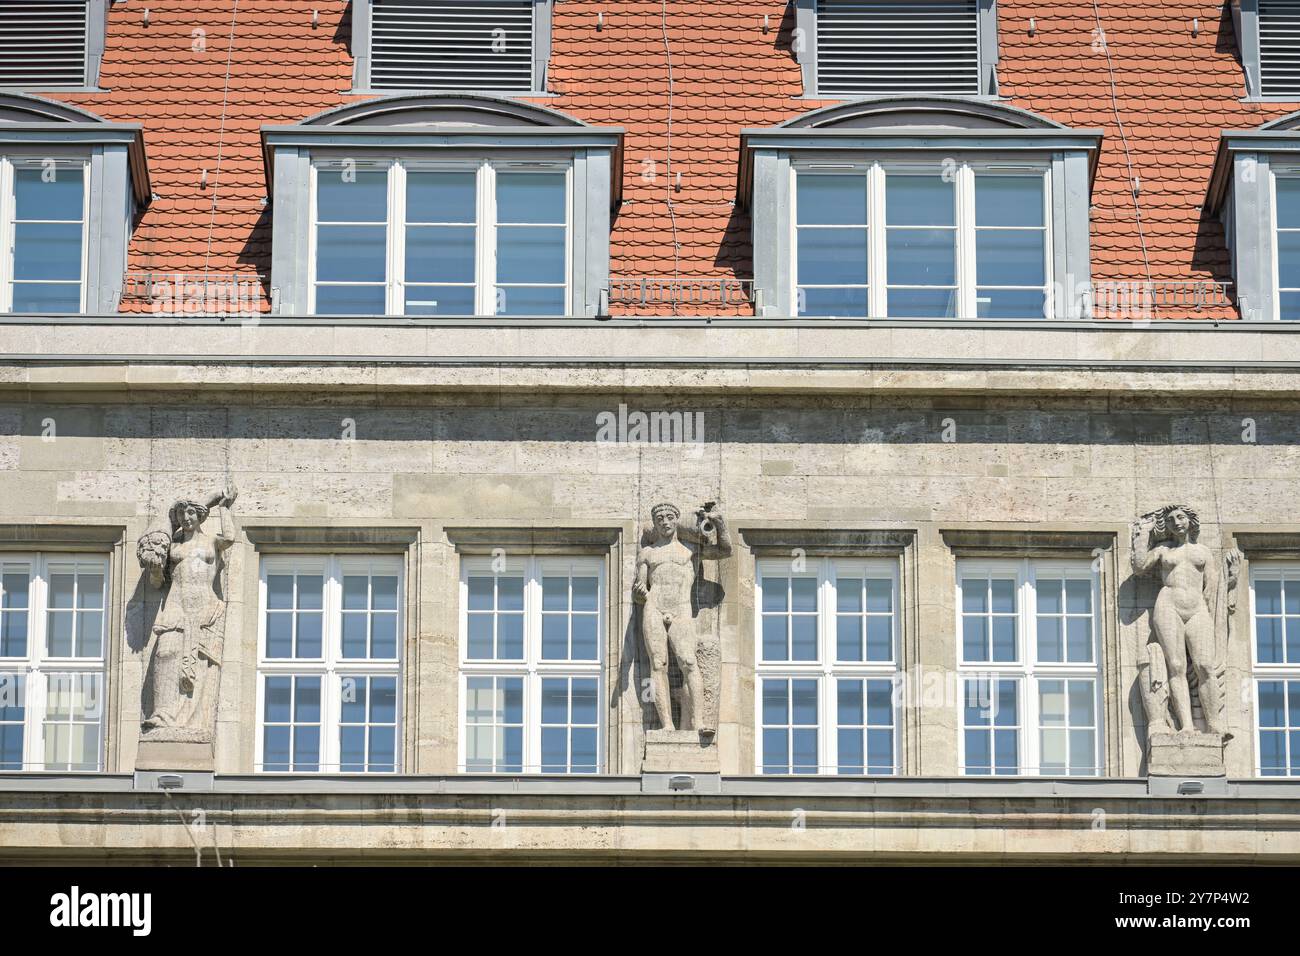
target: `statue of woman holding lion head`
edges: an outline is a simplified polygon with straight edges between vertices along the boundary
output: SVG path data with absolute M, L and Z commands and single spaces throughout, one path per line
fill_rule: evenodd
M 229 487 L 210 497 L 206 505 L 190 500 L 178 500 L 169 511 L 171 534 L 159 530 L 145 535 L 138 542 L 137 555 L 153 586 L 164 589 L 163 600 L 152 629 L 155 642 L 145 681 L 146 703 L 141 740 L 149 741 L 209 743 L 213 739 L 224 639 L 225 600 L 220 583 L 225 551 L 235 542 L 236 528 L 231 510 L 238 492 Z M 215 534 L 204 531 L 204 525 L 214 508 L 220 526 Z

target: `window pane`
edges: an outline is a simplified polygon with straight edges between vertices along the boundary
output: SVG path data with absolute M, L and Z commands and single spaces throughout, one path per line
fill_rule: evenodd
M 523 660 L 523 614 L 499 614 L 497 622 L 497 659 L 512 660 Z
M 763 635 L 763 661 L 783 661 L 789 659 L 788 644 L 788 619 L 784 616 L 765 615 L 763 619 L 762 627 Z
M 524 578 L 513 577 L 502 577 L 497 579 L 497 606 L 500 610 L 511 611 L 522 611 L 524 604 Z
M 598 617 L 593 614 L 582 614 L 573 616 L 571 624 L 571 656 L 573 660 L 593 661 L 598 659 L 598 642 L 597 629 Z
M 550 287 L 511 286 L 513 287 L 498 287 L 497 315 L 510 316 L 528 315 L 545 316 L 560 316 L 566 313 L 566 290 L 563 286 Z
M 84 166 L 37 166 L 15 166 L 15 180 L 16 220 L 40 220 L 81 221 L 84 213 Z
M 561 227 L 502 227 L 497 234 L 497 281 L 504 284 L 523 283 L 565 283 L 565 229 Z
M 13 287 L 13 312 L 54 313 L 75 313 L 81 310 L 81 284 L 59 284 L 15 283 Z
M 1258 687 L 1258 705 L 1259 709 L 1258 720 L 1261 727 L 1277 728 L 1286 726 L 1285 717 L 1285 683 L 1280 681 L 1260 681 Z
M 406 281 L 410 283 L 474 283 L 476 275 L 476 229 L 472 226 L 410 226 L 406 231 Z M 440 290 L 424 290 L 425 294 L 436 296 Z
M 956 315 L 956 294 L 955 290 L 891 289 L 887 297 L 887 309 L 890 317 L 936 318 L 952 317 Z
M 987 619 L 981 616 L 965 615 L 962 620 L 963 638 L 963 660 L 969 662 L 983 662 L 989 659 Z
M 837 661 L 852 662 L 863 661 L 862 634 L 862 618 L 857 616 L 838 615 L 836 620 L 837 624 L 836 657 Z
M 866 288 L 801 288 L 799 290 L 799 299 L 798 310 L 801 315 L 816 316 L 866 317 L 870 314 Z
M 52 609 L 70 609 L 74 607 L 75 593 L 75 575 L 66 573 L 55 573 L 50 575 L 48 607 Z
M 792 659 L 796 661 L 813 661 L 818 659 L 816 631 L 816 617 L 809 615 L 800 615 L 791 618 L 792 634 Z
M 1024 290 L 979 288 L 977 292 L 977 314 L 979 318 L 1033 319 L 1046 317 L 1048 298 L 1044 291 L 1037 289 Z
M 471 576 L 467 583 L 468 601 L 467 606 L 469 610 L 491 610 L 494 606 L 494 579 L 486 576 Z
M 866 175 L 836 175 L 800 174 L 797 178 L 797 220 L 799 225 L 866 225 L 868 221 L 867 179 Z
M 1075 663 L 1092 662 L 1092 625 L 1091 618 L 1077 617 L 1067 619 L 1067 643 L 1068 661 Z
M 1261 618 L 1256 619 L 1257 654 L 1260 663 L 1283 663 L 1283 622 L 1281 618 Z
M 386 227 L 358 225 L 320 225 L 317 234 L 317 279 L 321 282 L 384 282 L 386 278 Z
M 1061 618 L 1056 617 L 1040 617 L 1037 622 L 1037 659 L 1042 662 L 1060 663 L 1064 661 L 1064 647 Z
M 817 581 L 813 578 L 794 578 L 791 584 L 792 608 L 793 612 L 815 612 L 817 608 Z
M 962 611 L 968 613 L 982 613 L 988 610 L 987 580 L 983 579 L 962 579 Z
M 298 658 L 317 659 L 322 656 L 323 644 L 323 637 L 322 633 L 323 623 L 321 612 L 303 612 L 296 615 L 297 642 L 294 656 Z
M 1279 286 L 1285 288 L 1295 288 L 1300 285 L 1300 231 L 1278 232 L 1278 264 Z
M 1282 600 L 1281 595 L 1282 585 L 1280 580 L 1256 580 L 1255 585 L 1255 608 L 1257 614 L 1282 614 Z
M 1016 641 L 1016 618 L 996 615 L 992 622 L 993 630 L 992 639 L 992 661 L 997 662 L 1010 662 L 1018 660 Z
M 497 214 L 499 223 L 532 223 L 563 224 L 567 222 L 566 205 L 566 177 L 560 174 L 539 173 L 497 172 Z
M 386 170 L 358 170 L 346 167 L 319 167 L 317 173 L 317 222 L 382 223 L 387 221 L 387 205 L 388 175 Z
M 788 610 L 787 599 L 787 592 L 789 584 L 789 578 L 764 577 L 762 584 L 762 611 L 767 612 L 782 612 Z
M 1039 227 L 1044 226 L 1044 177 L 978 175 L 976 179 L 976 226 L 1006 226 Z
M 342 654 L 344 658 L 351 659 L 365 658 L 368 653 L 368 622 L 365 614 L 357 613 L 344 613 L 342 617 Z
M 788 682 L 784 680 L 765 680 L 763 684 L 762 709 L 762 720 L 765 725 L 785 724 L 789 722 L 788 695 Z
M 569 655 L 569 638 L 568 615 L 544 614 L 542 618 L 542 658 L 548 660 L 560 660 L 567 659 Z
M 476 207 L 476 173 L 447 171 L 433 172 L 410 171 L 407 175 L 407 205 L 406 218 L 408 223 L 473 223 L 477 222 Z
M 798 232 L 798 265 L 797 280 L 800 286 L 839 285 L 866 285 L 868 281 L 868 235 L 866 230 L 801 228 Z
M 865 710 L 863 690 L 863 682 L 859 680 L 846 680 L 842 679 L 837 681 L 837 722 L 842 725 L 863 725 L 865 721 Z
M 992 609 L 993 613 L 1015 613 L 1015 581 L 1008 579 L 994 579 L 991 583 Z
M 982 286 L 1043 286 L 1045 282 L 1045 233 L 1038 231 L 1016 230 L 979 230 L 976 237 L 977 281 Z
M 887 176 L 886 187 L 887 223 L 891 225 L 950 226 L 955 225 L 955 194 L 954 183 L 937 176 L 908 175 L 891 173 Z
M 956 231 L 949 229 L 890 229 L 887 239 L 887 272 L 889 285 L 952 286 L 956 281 Z
M 1283 292 L 1280 296 L 1281 318 L 1289 321 L 1300 320 L 1300 292 Z
M 1276 180 L 1277 216 L 1279 228 L 1291 228 L 1300 229 L 1300 177 L 1283 177 L 1279 176 Z
M 82 273 L 82 255 L 81 251 L 82 225 L 58 223 L 17 223 L 15 227 L 14 278 L 20 280 L 52 280 L 79 281 Z
M 411 285 L 406 288 L 404 307 L 405 314 L 414 316 L 429 315 L 471 316 L 475 314 L 476 306 L 476 293 L 473 286 L 427 286 Z
M 316 295 L 315 315 L 385 315 L 387 311 L 386 294 L 383 286 L 323 286 L 317 286 Z
M 371 578 L 372 606 L 377 610 L 397 610 L 397 601 L 398 579 L 396 575 L 376 575 Z
M 867 660 L 874 662 L 886 662 L 893 659 L 893 635 L 892 618 L 881 616 L 872 616 L 867 618 L 866 628 L 867 634 Z
M 1092 589 L 1090 581 L 1074 579 L 1065 581 L 1066 601 L 1066 611 L 1071 614 L 1091 614 L 1091 599 Z

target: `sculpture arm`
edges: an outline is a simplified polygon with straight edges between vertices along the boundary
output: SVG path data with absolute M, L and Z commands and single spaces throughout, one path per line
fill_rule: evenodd
M 1149 527 L 1140 522 L 1133 526 L 1131 540 L 1131 559 L 1133 572 L 1138 575 L 1144 575 L 1151 571 L 1159 562 L 1163 547 L 1158 546 L 1152 550 L 1149 546 Z
M 708 519 L 715 527 L 717 531 L 717 541 L 715 545 L 702 535 L 699 544 L 701 557 L 707 560 L 718 560 L 730 557 L 733 552 L 733 546 L 728 526 L 722 515 L 716 512 L 712 512 L 707 515 Z
M 213 497 L 211 507 L 216 508 L 219 524 L 219 528 L 215 536 L 215 542 L 218 550 L 226 550 L 235 543 L 238 532 L 237 525 L 231 509 L 239 493 L 232 488 L 226 488 Z
M 638 556 L 636 570 L 632 590 L 633 602 L 640 604 L 647 600 L 649 587 L 649 564 L 644 550 Z

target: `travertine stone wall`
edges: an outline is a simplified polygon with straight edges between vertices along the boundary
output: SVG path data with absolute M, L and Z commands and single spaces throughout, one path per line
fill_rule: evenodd
M 1108 773 L 1127 777 L 1142 773 L 1135 654 L 1146 633 L 1145 593 L 1128 575 L 1128 521 L 1158 505 L 1182 501 L 1200 511 L 1203 542 L 1218 549 L 1237 531 L 1300 531 L 1300 402 L 1278 398 L 1046 397 L 790 395 L 586 392 L 573 394 L 248 392 L 209 389 L 202 392 L 0 395 L 0 525 L 119 525 L 125 542 L 162 523 L 171 500 L 233 482 L 241 489 L 237 513 L 242 525 L 412 528 L 417 542 L 408 548 L 407 719 L 406 768 L 417 773 L 452 774 L 456 765 L 458 552 L 446 528 L 605 529 L 615 533 L 608 654 L 611 772 L 637 772 L 642 713 L 625 656 L 638 646 L 628 633 L 634 542 L 653 502 L 672 499 L 687 508 L 717 500 L 738 535 L 736 557 L 720 566 L 725 597 L 714 623 L 722 632 L 723 696 L 719 742 L 724 774 L 754 771 L 754 556 L 744 544 L 743 529 L 893 529 L 914 532 L 914 544 L 901 555 L 905 668 L 941 678 L 955 667 L 954 555 L 941 533 L 949 529 L 1037 530 L 1111 534 L 1117 548 L 1101 556 Z M 253 763 L 256 688 L 257 552 L 246 539 L 231 554 L 230 614 L 217 747 L 218 771 L 249 772 Z M 113 591 L 120 628 L 113 645 L 109 770 L 130 770 L 136 745 L 142 653 L 129 625 L 141 578 L 130 547 L 115 558 Z M 957 771 L 957 709 L 944 705 L 909 708 L 904 766 L 908 773 L 949 776 Z M 598 416 L 622 404 L 634 411 L 678 411 L 703 416 L 703 441 L 685 444 L 597 443 Z M 1239 690 L 1249 674 L 1248 592 L 1243 591 L 1228 677 L 1229 775 L 1247 777 L 1253 765 L 1251 719 Z

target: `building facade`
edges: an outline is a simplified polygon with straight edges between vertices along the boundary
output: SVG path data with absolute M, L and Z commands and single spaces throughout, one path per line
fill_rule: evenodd
M 0 6 L 0 260 L 0 859 L 9 862 L 660 862 L 1298 862 L 1300 846 L 1300 479 L 1300 67 L 1285 41 L 1300 19 L 1290 2 L 1026 5 L 1012 0 L 599 3 L 594 0 L 355 0 L 351 3 L 61 0 Z

